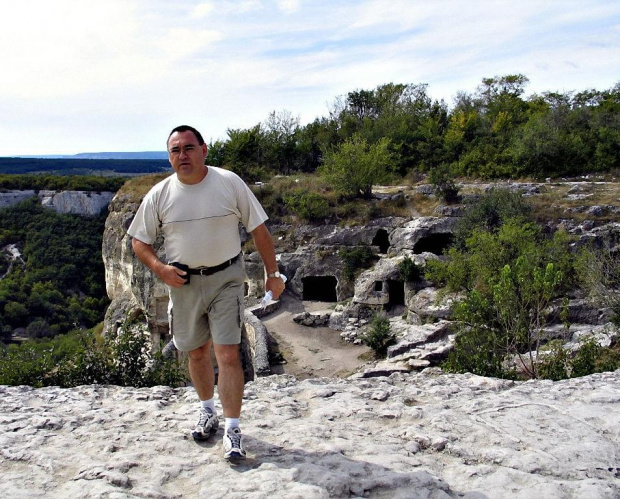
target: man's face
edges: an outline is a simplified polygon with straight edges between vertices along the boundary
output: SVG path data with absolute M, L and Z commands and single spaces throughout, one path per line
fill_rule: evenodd
M 200 145 L 194 133 L 190 131 L 174 132 L 168 140 L 168 145 L 169 161 L 176 173 L 180 181 L 187 184 L 194 184 L 200 182 L 206 174 L 205 164 L 205 160 L 207 153 L 207 148 L 206 144 Z

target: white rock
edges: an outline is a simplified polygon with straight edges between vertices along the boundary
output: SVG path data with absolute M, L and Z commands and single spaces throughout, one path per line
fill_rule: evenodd
M 211 442 L 197 444 L 188 436 L 197 415 L 197 398 L 193 389 L 159 387 L 140 389 L 109 386 L 84 386 L 71 389 L 15 387 L 0 387 L 0 468 L 2 497 L 78 497 L 235 498 L 296 497 L 495 498 L 516 497 L 615 498 L 620 496 L 620 371 L 557 382 L 541 381 L 517 382 L 467 375 L 448 375 L 433 367 L 418 374 L 393 374 L 389 377 L 344 380 L 321 378 L 298 381 L 289 376 L 269 376 L 247 384 L 241 422 L 249 455 L 247 461 L 232 468 L 221 457 L 222 428 Z

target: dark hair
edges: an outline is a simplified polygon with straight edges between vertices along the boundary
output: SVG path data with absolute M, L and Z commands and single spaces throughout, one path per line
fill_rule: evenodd
M 193 133 L 198 141 L 199 145 L 206 144 L 201 134 L 198 130 L 191 126 L 187 125 L 181 125 L 174 128 L 170 133 L 167 140 L 166 146 L 168 147 L 168 143 L 171 136 L 173 134 L 176 132 L 184 132 L 189 131 Z

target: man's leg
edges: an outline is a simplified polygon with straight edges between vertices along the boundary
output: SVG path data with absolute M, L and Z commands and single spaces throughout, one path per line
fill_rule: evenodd
M 225 432 L 223 438 L 224 458 L 228 460 L 233 461 L 246 458 L 246 452 L 243 445 L 243 437 L 239 425 L 239 418 L 241 410 L 244 387 L 244 377 L 238 344 L 230 345 L 220 345 L 214 344 L 215 353 L 219 368 L 218 383 L 218 391 L 225 418 Z
M 214 386 L 215 380 L 214 371 L 210 355 L 212 341 L 210 340 L 203 346 L 188 352 L 188 363 L 189 373 L 194 386 L 200 400 L 205 400 L 212 399 L 214 395 Z
M 197 440 L 206 440 L 217 431 L 219 425 L 219 421 L 216 413 L 213 399 L 214 391 L 214 372 L 210 354 L 210 350 L 212 342 L 208 341 L 205 345 L 188 353 L 188 367 L 193 384 L 201 402 L 200 407 L 199 420 L 195 428 L 192 432 L 193 438 Z
M 240 355 L 239 345 L 222 345 L 214 344 L 214 348 L 219 370 L 218 375 L 218 393 L 223 409 L 224 417 L 229 418 L 238 418 L 240 417 L 244 388 L 244 378 Z

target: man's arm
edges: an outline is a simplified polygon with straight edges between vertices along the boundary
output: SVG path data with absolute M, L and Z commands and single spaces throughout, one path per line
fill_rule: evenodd
M 278 267 L 275 254 L 275 250 L 271 236 L 264 222 L 251 232 L 255 245 L 263 261 L 266 272 L 271 273 L 278 271 Z M 285 288 L 283 280 L 279 278 L 272 277 L 267 279 L 265 285 L 266 291 L 272 291 L 274 300 L 278 298 Z
M 166 284 L 172 287 L 181 287 L 185 282 L 182 276 L 186 274 L 185 272 L 170 265 L 163 263 L 157 256 L 153 246 L 145 243 L 135 238 L 132 238 L 132 247 L 139 260 L 149 268 Z

